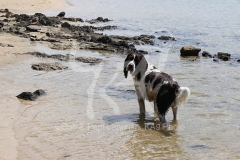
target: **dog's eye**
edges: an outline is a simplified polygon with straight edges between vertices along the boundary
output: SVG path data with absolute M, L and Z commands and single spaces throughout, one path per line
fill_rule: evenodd
M 130 59 L 129 57 L 130 61 L 134 60 L 134 57 L 130 57 Z

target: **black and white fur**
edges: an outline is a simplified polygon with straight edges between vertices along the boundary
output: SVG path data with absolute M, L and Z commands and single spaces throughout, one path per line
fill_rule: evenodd
M 160 122 L 166 123 L 165 115 L 171 106 L 173 113 L 173 119 L 176 120 L 177 118 L 177 112 L 178 108 L 182 103 L 186 101 L 190 94 L 190 90 L 186 87 L 180 87 L 177 82 L 169 75 L 159 70 L 154 66 L 147 62 L 144 56 L 140 53 L 130 53 L 126 58 L 124 64 L 124 75 L 126 79 L 129 71 L 132 76 L 134 80 L 134 84 L 138 100 L 140 110 L 140 114 L 145 114 L 145 105 L 144 101 L 145 99 L 149 101 L 154 103 L 154 109 L 159 118 Z

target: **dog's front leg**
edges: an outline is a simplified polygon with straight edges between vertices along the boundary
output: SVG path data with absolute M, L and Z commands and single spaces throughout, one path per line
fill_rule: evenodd
M 140 111 L 140 114 L 145 114 L 145 104 L 144 99 L 141 93 L 138 88 L 138 86 L 135 86 L 136 93 L 138 98 L 139 107 Z

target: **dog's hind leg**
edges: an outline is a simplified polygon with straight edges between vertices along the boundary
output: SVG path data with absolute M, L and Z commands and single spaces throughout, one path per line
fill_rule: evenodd
M 167 122 L 165 118 L 165 115 L 159 114 L 158 115 L 159 119 L 162 124 L 167 124 Z
M 178 108 L 175 106 L 172 107 L 173 116 L 173 120 L 177 120 L 177 112 Z
M 139 99 L 138 100 L 140 112 L 140 114 L 144 114 L 145 112 L 145 104 L 144 99 L 141 98 Z

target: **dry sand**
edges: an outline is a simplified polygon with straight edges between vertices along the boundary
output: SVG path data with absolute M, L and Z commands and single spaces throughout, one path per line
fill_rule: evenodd
M 30 13 L 43 12 L 49 10 L 57 10 L 65 8 L 68 6 L 64 1 L 65 0 L 1 0 L 0 3 L 1 9 L 5 9 L 6 8 L 10 10 L 11 12 L 18 13 Z
M 18 155 L 17 149 L 18 143 L 15 138 L 15 134 L 12 128 L 14 123 L 14 117 L 16 117 L 18 113 L 18 107 L 19 105 L 17 101 L 13 101 L 13 99 L 3 99 L 9 95 L 8 91 L 1 89 L 0 95 L 2 98 L 0 100 L 0 160 L 13 160 L 17 159 L 17 153 Z M 1 0 L 0 3 L 1 9 L 8 8 L 11 12 L 18 13 L 30 13 L 41 12 L 49 10 L 62 9 L 68 6 L 63 0 L 21 0 L 23 1 L 15 0 Z M 4 65 L 8 65 L 17 61 L 20 61 L 28 56 L 22 56 L 17 54 L 34 50 L 31 44 L 27 39 L 14 36 L 10 34 L 0 33 L 0 43 L 9 44 L 13 45 L 14 47 L 0 47 L 0 67 L 4 67 Z M 0 85 L 4 85 L 4 77 L 0 77 Z M 11 103 L 11 107 L 7 107 L 2 104 Z

